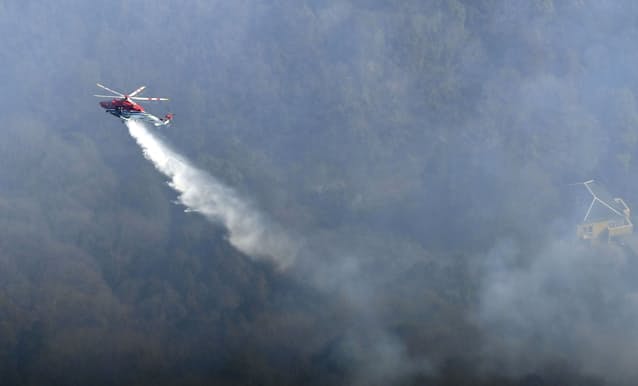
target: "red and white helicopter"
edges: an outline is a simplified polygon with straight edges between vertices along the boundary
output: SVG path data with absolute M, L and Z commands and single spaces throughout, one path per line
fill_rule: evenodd
M 113 90 L 97 82 L 97 86 L 116 95 L 93 95 L 102 98 L 114 98 L 109 102 L 100 102 L 100 106 L 104 108 L 109 113 L 125 121 L 130 119 L 146 121 L 156 126 L 164 126 L 169 124 L 173 118 L 173 114 L 169 113 L 164 116 L 164 118 L 159 118 L 145 111 L 143 107 L 134 101 L 168 101 L 168 98 L 142 97 L 137 96 L 147 87 L 145 86 L 140 87 L 127 95 Z

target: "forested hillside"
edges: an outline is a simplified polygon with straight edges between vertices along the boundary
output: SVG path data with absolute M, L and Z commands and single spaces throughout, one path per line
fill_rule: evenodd
M 638 352 L 638 257 L 618 246 L 591 248 L 576 242 L 575 227 L 588 205 L 586 192 L 571 184 L 596 178 L 631 205 L 638 205 L 638 3 L 630 1 L 380 0 L 298 0 L 49 2 L 0 1 L 0 385 L 210 385 L 557 385 L 635 384 L 638 379 L 634 361 Z M 123 125 L 98 106 L 96 81 L 126 91 L 147 84 L 147 94 L 171 97 L 169 104 L 144 104 L 153 113 L 175 112 L 174 124 L 156 131 L 197 166 L 236 191 L 299 245 L 296 261 L 284 270 L 233 248 L 223 223 L 210 221 L 173 203 L 177 195 L 146 159 Z

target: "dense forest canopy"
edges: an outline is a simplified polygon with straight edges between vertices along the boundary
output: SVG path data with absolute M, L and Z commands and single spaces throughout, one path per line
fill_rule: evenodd
M 638 45 L 638 3 L 630 1 L 364 0 L 111 1 L 98 3 L 63 0 L 54 2 L 0 1 L 1 129 L 0 144 L 0 384 L 146 384 L 187 385 L 224 384 L 579 385 L 634 384 L 638 378 L 633 359 L 638 355 L 638 289 L 634 282 L 638 256 L 621 247 L 592 248 L 575 242 L 575 227 L 588 203 L 574 183 L 596 177 L 630 204 L 638 204 Z M 145 104 L 151 113 L 175 112 L 174 124 L 157 132 L 197 166 L 236 191 L 300 245 L 296 261 L 285 270 L 233 248 L 223 223 L 210 221 L 173 203 L 177 195 L 144 157 L 124 126 L 97 106 L 96 81 L 125 91 L 147 84 L 147 95 L 170 96 L 168 105 Z

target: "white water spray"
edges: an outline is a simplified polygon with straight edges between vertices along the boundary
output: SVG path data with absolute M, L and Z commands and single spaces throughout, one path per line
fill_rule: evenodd
M 283 268 L 294 262 L 296 247 L 280 228 L 273 224 L 269 224 L 264 217 L 247 202 L 241 199 L 234 190 L 226 186 L 212 176 L 193 166 L 188 159 L 173 150 L 146 128 L 143 123 L 130 120 L 125 123 L 131 135 L 143 150 L 145 157 L 153 163 L 156 169 L 169 178 L 169 185 L 179 193 L 179 202 L 187 207 L 187 211 L 201 212 L 208 220 L 220 222 L 229 230 L 229 240 L 236 248 L 250 256 L 270 259 Z

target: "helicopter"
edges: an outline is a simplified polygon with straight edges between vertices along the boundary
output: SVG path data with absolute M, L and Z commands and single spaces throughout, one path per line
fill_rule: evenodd
M 147 86 L 142 86 L 128 94 L 124 94 L 109 88 L 97 82 L 97 86 L 115 95 L 93 95 L 100 98 L 110 98 L 113 100 L 100 102 L 100 106 L 104 108 L 107 112 L 125 121 L 131 120 L 138 120 L 147 122 L 156 126 L 164 126 L 169 125 L 173 117 L 173 113 L 167 113 L 162 119 L 145 111 L 143 107 L 134 101 L 168 101 L 168 98 L 146 97 L 142 97 L 138 96 Z

